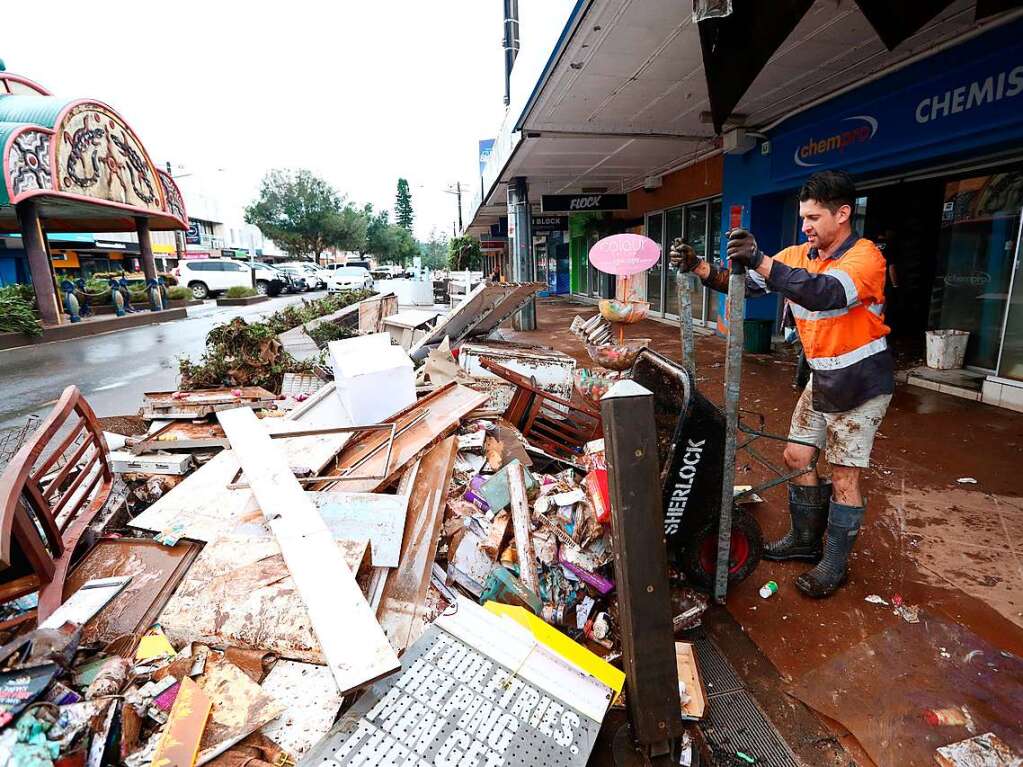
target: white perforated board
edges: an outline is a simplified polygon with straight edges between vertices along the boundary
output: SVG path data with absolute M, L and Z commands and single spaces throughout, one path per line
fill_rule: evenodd
M 586 764 L 601 726 L 597 721 L 434 624 L 405 652 L 401 671 L 371 687 L 300 763 L 300 767 L 333 767 L 337 765 L 435 765 L 441 767 L 463 764 L 550 767 Z M 546 652 L 539 644 L 533 652 Z

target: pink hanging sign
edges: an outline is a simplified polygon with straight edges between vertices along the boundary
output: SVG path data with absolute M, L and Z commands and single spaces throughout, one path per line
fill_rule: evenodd
M 658 262 L 661 257 L 661 248 L 654 240 L 641 235 L 628 233 L 613 235 L 600 240 L 589 250 L 589 261 L 594 267 L 602 272 L 619 276 L 628 276 L 644 271 Z

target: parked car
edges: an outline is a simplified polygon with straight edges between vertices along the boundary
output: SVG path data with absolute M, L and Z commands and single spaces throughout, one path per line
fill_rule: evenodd
M 255 288 L 258 294 L 273 297 L 277 296 L 283 292 L 287 286 L 287 278 L 283 274 L 273 267 L 264 263 L 256 262 L 254 266 L 256 274 L 256 281 Z
M 318 289 L 322 287 L 326 287 L 326 280 L 321 278 L 318 274 L 317 266 L 309 262 L 289 262 L 280 265 L 281 267 L 294 268 L 299 273 L 306 277 L 306 281 L 310 289 Z
M 359 266 L 344 266 L 333 270 L 327 285 L 328 292 L 338 292 L 343 290 L 364 289 L 371 289 L 374 283 L 371 274 L 366 268 Z
M 189 288 L 195 298 L 201 300 L 224 291 L 232 287 L 251 287 L 252 283 L 251 272 L 248 265 L 226 258 L 182 260 L 173 272 L 180 284 Z
M 310 275 L 305 269 L 293 264 L 281 264 L 276 267 L 291 276 L 301 291 L 312 290 L 318 288 L 319 280 L 314 275 Z

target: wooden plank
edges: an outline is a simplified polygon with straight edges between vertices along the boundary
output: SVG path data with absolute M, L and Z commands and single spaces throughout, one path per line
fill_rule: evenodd
M 321 664 L 326 661 L 311 627 L 309 614 L 281 554 L 279 545 L 267 531 L 257 510 L 259 520 L 242 526 L 237 532 L 218 538 L 204 547 L 158 618 L 171 642 L 179 646 L 194 641 L 215 646 L 231 646 L 272 652 L 283 658 Z M 336 541 L 338 549 L 354 573 L 367 561 L 368 542 L 364 541 Z
M 346 693 L 396 670 L 400 664 L 349 568 L 338 551 L 327 527 L 289 469 L 285 455 L 261 427 L 251 409 L 239 408 L 218 413 L 218 418 L 227 435 L 271 529 L 278 541 L 285 561 L 307 606 L 314 631 L 341 692 Z
M 332 468 L 323 473 L 337 476 L 352 468 L 353 477 L 338 484 L 326 482 L 313 489 L 333 487 L 352 492 L 377 492 L 391 484 L 413 460 L 455 430 L 463 417 L 487 400 L 487 396 L 455 383 L 450 383 L 423 398 L 386 421 L 395 422 L 402 433 L 395 438 L 389 464 L 385 446 L 390 434 L 384 431 L 368 432 L 351 440 L 341 452 Z M 383 475 L 382 479 L 359 479 L 360 475 L 371 477 Z
M 513 529 L 513 533 L 520 570 L 520 578 L 525 586 L 535 594 L 539 594 L 539 579 L 537 569 L 536 558 L 531 535 L 532 530 L 530 509 L 526 491 L 524 471 L 522 464 L 514 459 L 507 466 L 508 479 L 510 495 L 510 511 Z
M 328 491 L 317 493 L 310 493 L 321 516 L 335 539 L 369 540 L 371 547 L 372 566 L 391 568 L 398 567 L 409 500 L 408 496 Z
M 452 436 L 432 448 L 421 461 L 412 484 L 409 502 L 410 512 L 407 516 L 399 566 L 387 574 L 378 611 L 380 623 L 396 651 L 401 652 L 418 638 L 422 623 L 421 619 L 425 605 L 425 596 L 439 539 L 448 486 L 451 480 L 457 448 L 457 437 Z
M 663 521 L 653 397 L 651 392 L 633 381 L 619 381 L 601 400 L 611 497 L 615 579 L 617 583 L 624 669 L 627 681 L 626 699 L 634 738 L 642 745 L 658 744 L 681 735 L 684 728 L 680 710 L 666 551 L 663 539 Z
M 276 402 L 276 395 L 261 387 L 251 386 L 233 388 L 204 389 L 185 392 L 145 392 L 141 413 L 142 417 L 150 419 L 201 418 L 220 410 L 234 408 L 244 405 L 251 408 L 271 407 Z M 239 392 L 238 396 L 233 395 L 235 391 Z
M 195 764 L 199 767 L 215 758 L 250 734 L 277 717 L 285 710 L 285 706 L 271 697 L 239 667 L 223 658 L 210 657 L 206 662 L 205 671 L 198 681 L 200 687 L 211 703 L 211 713 L 200 742 L 200 750 Z
M 181 680 L 181 686 L 157 745 L 152 764 L 162 767 L 192 767 L 198 754 L 200 743 L 212 706 L 211 701 L 192 679 L 186 677 Z
M 253 511 L 251 490 L 228 488 L 241 469 L 232 450 L 224 450 L 184 479 L 181 483 L 129 523 L 132 527 L 159 532 L 177 530 L 179 535 L 208 542 L 228 532 Z M 332 382 L 284 418 L 260 420 L 269 433 L 277 434 L 302 427 L 349 426 L 349 422 L 339 405 Z M 279 438 L 275 442 L 286 450 L 289 466 L 317 472 L 333 459 L 352 436 L 348 433 Z

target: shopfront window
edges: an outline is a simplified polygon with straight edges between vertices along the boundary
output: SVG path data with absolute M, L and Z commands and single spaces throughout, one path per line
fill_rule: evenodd
M 1023 173 L 1011 172 L 954 181 L 946 184 L 942 210 L 936 276 L 931 298 L 931 328 L 967 330 L 971 333 L 965 360 L 967 365 L 993 371 L 996 367 L 1006 313 L 1007 299 L 1016 256 L 1021 207 L 1023 203 Z
M 1002 377 L 1023 381 L 1023 266 L 1023 223 L 1017 237 L 1016 252 L 1013 279 L 1006 319 L 998 375 Z
M 721 256 L 722 203 L 721 199 L 715 199 L 710 204 L 709 238 L 711 244 L 708 254 L 707 259 L 715 262 L 719 260 Z M 716 322 L 718 314 L 717 308 L 718 304 L 717 295 L 714 291 L 706 290 L 706 313 L 705 318 L 707 323 Z
M 667 280 L 665 301 L 666 305 L 666 313 L 677 316 L 679 312 L 678 297 L 677 291 L 678 287 L 678 270 L 667 268 L 668 260 L 668 254 L 674 239 L 684 237 L 684 216 L 681 208 L 676 208 L 665 212 L 665 242 L 662 255 L 662 260 L 666 268 Z
M 707 231 L 708 215 L 706 202 L 692 206 L 688 206 L 685 210 L 685 239 L 701 258 L 707 258 Z M 693 318 L 697 320 L 704 320 L 704 288 L 698 280 L 692 279 L 690 284 Z

